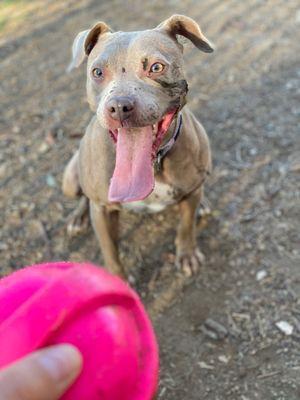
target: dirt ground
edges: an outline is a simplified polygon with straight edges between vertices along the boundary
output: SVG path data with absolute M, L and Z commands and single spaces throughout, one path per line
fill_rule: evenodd
M 174 267 L 174 238 L 177 221 L 177 207 L 163 213 L 147 216 L 123 215 L 121 249 L 122 257 L 128 270 L 136 279 L 136 286 L 153 318 L 161 348 L 161 377 L 159 399 L 172 400 L 255 400 L 295 400 L 300 398 L 300 218 L 300 136 L 299 127 L 300 105 L 300 48 L 299 44 L 300 4 L 295 0 L 280 0 L 132 1 L 110 1 L 4 1 L 0 9 L 0 93 L 1 99 L 0 122 L 0 200 L 1 208 L 0 225 L 1 275 L 23 266 L 44 260 L 67 260 L 102 262 L 101 255 L 91 228 L 85 235 L 72 239 L 65 234 L 68 217 L 77 203 L 64 198 L 60 188 L 63 168 L 77 146 L 91 115 L 85 97 L 84 67 L 70 74 L 64 73 L 69 61 L 71 44 L 76 33 L 91 26 L 96 20 L 103 20 L 116 29 L 131 30 L 153 27 L 173 13 L 187 14 L 200 22 L 203 32 L 216 44 L 216 52 L 211 55 L 198 52 L 190 44 L 186 45 L 186 68 L 190 89 L 189 104 L 206 128 L 212 144 L 214 164 L 214 171 L 206 190 L 213 214 L 199 224 L 199 245 L 207 258 L 197 277 L 190 280 L 181 276 Z M 280 330 L 276 323 L 286 321 L 293 330 L 289 336 Z

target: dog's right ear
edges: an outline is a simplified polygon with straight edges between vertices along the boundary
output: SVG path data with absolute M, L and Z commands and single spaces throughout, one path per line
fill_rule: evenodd
M 113 32 L 104 22 L 98 22 L 92 29 L 86 30 L 79 33 L 76 37 L 73 43 L 72 48 L 72 60 L 68 67 L 67 71 L 69 72 L 75 68 L 79 67 L 85 59 L 90 53 L 96 44 L 101 34 L 108 32 Z

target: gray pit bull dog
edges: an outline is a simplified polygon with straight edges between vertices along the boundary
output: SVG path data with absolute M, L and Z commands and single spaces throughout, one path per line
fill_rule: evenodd
M 209 143 L 205 130 L 188 108 L 184 107 L 188 86 L 183 73 L 183 46 L 177 41 L 177 34 L 186 37 L 199 49 L 208 53 L 213 51 L 212 46 L 195 21 L 183 15 L 174 15 L 153 29 L 135 32 L 113 32 L 104 22 L 99 22 L 91 29 L 79 33 L 75 39 L 72 50 L 73 59 L 69 69 L 77 67 L 87 58 L 87 92 L 89 105 L 95 113 L 76 152 L 65 169 L 63 180 L 63 191 L 68 197 L 84 196 L 69 228 L 73 232 L 80 229 L 81 224 L 85 223 L 89 208 L 92 223 L 103 253 L 105 264 L 111 272 L 125 277 L 125 271 L 119 259 L 117 247 L 119 210 L 123 208 L 145 212 L 157 212 L 172 204 L 179 204 L 180 220 L 176 239 L 177 265 L 188 275 L 193 274 L 203 260 L 203 256 L 197 247 L 195 227 L 196 213 L 203 197 L 203 185 L 211 170 L 211 156 Z

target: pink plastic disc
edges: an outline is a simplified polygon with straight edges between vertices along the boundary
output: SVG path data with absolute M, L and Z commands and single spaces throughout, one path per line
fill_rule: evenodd
M 153 398 L 157 388 L 158 374 L 158 347 L 151 323 L 137 294 L 122 280 L 110 274 L 104 269 L 88 264 L 80 264 L 60 262 L 31 266 L 18 271 L 0 280 L 0 369 L 31 352 L 40 348 L 59 343 L 71 343 L 79 349 L 83 356 L 83 369 L 78 379 L 61 399 L 65 400 L 149 400 Z

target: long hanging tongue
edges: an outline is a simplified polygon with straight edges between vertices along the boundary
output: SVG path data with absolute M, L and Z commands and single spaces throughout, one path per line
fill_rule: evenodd
M 109 201 L 114 202 L 129 202 L 143 199 L 151 193 L 154 187 L 154 173 L 152 165 L 152 126 L 132 129 L 121 128 L 118 133 L 116 148 L 116 160 L 114 172 L 110 183 L 109 192 Z

